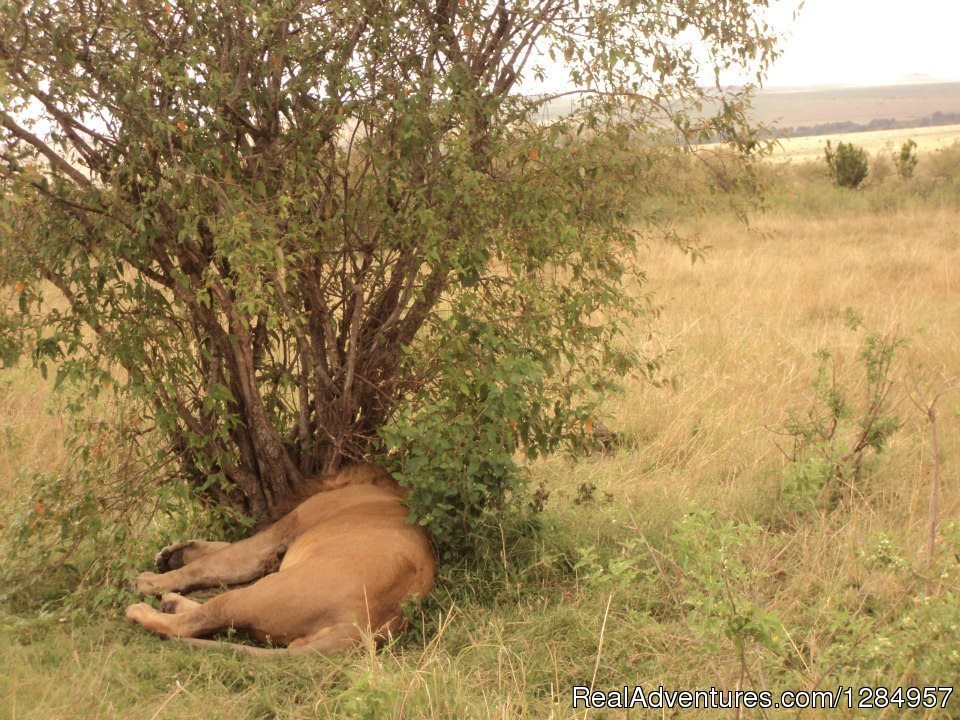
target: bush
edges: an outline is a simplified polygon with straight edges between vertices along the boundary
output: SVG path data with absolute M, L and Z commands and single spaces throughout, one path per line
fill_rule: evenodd
M 819 369 L 812 383 L 814 400 L 803 412 L 791 412 L 783 434 L 792 439 L 793 448 L 785 453 L 789 461 L 782 487 L 782 507 L 789 513 L 801 514 L 820 508 L 828 509 L 861 489 L 865 463 L 885 450 L 891 437 L 902 425 L 893 411 L 897 403 L 892 390 L 896 356 L 905 341 L 897 336 L 866 333 L 858 355 L 860 379 L 842 375 L 838 369 L 842 364 L 825 350 L 818 351 Z M 855 331 L 862 327 L 860 319 L 853 310 L 847 309 L 847 324 Z M 857 401 L 857 394 L 866 399 Z
M 918 162 L 916 151 L 917 143 L 911 139 L 903 143 L 898 154 L 894 156 L 894 160 L 898 176 L 904 180 L 912 178 L 915 169 Z
M 830 141 L 828 139 L 825 150 L 825 158 L 832 176 L 837 184 L 842 187 L 855 188 L 859 186 L 867 176 L 868 170 L 867 153 L 861 148 L 849 143 L 839 142 L 834 152 Z

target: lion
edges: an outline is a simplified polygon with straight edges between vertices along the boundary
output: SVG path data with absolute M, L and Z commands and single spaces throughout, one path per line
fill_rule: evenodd
M 384 471 L 372 465 L 359 465 L 315 478 L 309 484 L 312 495 L 277 521 L 247 539 L 235 543 L 196 541 L 180 542 L 162 549 L 156 556 L 157 573 L 143 572 L 134 581 L 140 593 L 162 596 L 160 612 L 144 602 L 129 606 L 125 617 L 156 634 L 200 645 L 228 646 L 245 655 L 260 656 L 281 653 L 299 655 L 311 653 L 334 654 L 359 643 L 365 633 L 382 640 L 393 636 L 405 626 L 401 605 L 409 596 L 424 597 L 432 590 L 435 570 L 434 554 L 428 534 L 421 526 L 409 523 L 404 490 Z M 232 628 L 247 632 L 258 641 L 279 647 L 269 649 L 200 639 Z M 253 582 L 248 586 L 230 589 L 201 604 L 180 594 L 204 588 L 238 585 Z

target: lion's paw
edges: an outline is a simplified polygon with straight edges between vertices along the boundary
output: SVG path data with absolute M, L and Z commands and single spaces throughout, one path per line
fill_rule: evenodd
M 164 573 L 181 568 L 185 565 L 184 552 L 194 544 L 191 540 L 187 542 L 180 542 L 169 545 L 161 549 L 154 558 L 155 564 L 159 573 Z
M 157 612 L 151 606 L 145 603 L 136 603 L 138 604 L 130 605 L 126 610 L 125 615 L 128 620 L 140 624 L 144 624 L 145 620 Z
M 139 593 L 149 595 L 159 595 L 165 589 L 163 585 L 163 575 L 150 572 L 144 572 L 137 576 L 134 582 L 134 586 Z
M 169 592 L 171 593 L 164 593 L 161 598 L 161 612 L 168 614 L 174 614 L 186 612 L 200 606 L 200 603 L 191 600 L 177 593 Z

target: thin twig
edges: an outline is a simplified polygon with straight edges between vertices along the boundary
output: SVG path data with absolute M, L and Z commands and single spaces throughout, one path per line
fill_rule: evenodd
M 612 600 L 614 594 L 612 592 L 608 597 L 603 619 L 598 643 L 597 656 L 590 686 L 591 690 L 594 689 L 601 659 L 604 642 L 605 632 L 608 616 Z M 586 720 L 590 708 L 588 706 L 584 712 L 584 720 Z

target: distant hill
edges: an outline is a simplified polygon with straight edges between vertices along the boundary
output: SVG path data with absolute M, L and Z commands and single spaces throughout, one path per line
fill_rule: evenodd
M 772 128 L 774 135 L 789 137 L 960 124 L 960 82 L 925 82 L 917 77 L 896 85 L 863 87 L 837 86 L 798 88 L 767 88 L 754 97 L 751 115 L 755 121 Z M 566 96 L 548 103 L 542 108 L 541 117 L 546 121 L 570 113 L 578 103 L 576 96 Z
M 785 135 L 805 135 L 952 124 L 960 123 L 960 82 L 910 82 L 898 85 L 866 87 L 823 87 L 785 90 L 772 88 L 764 90 L 755 97 L 752 115 L 755 120 L 767 125 L 773 125 Z

